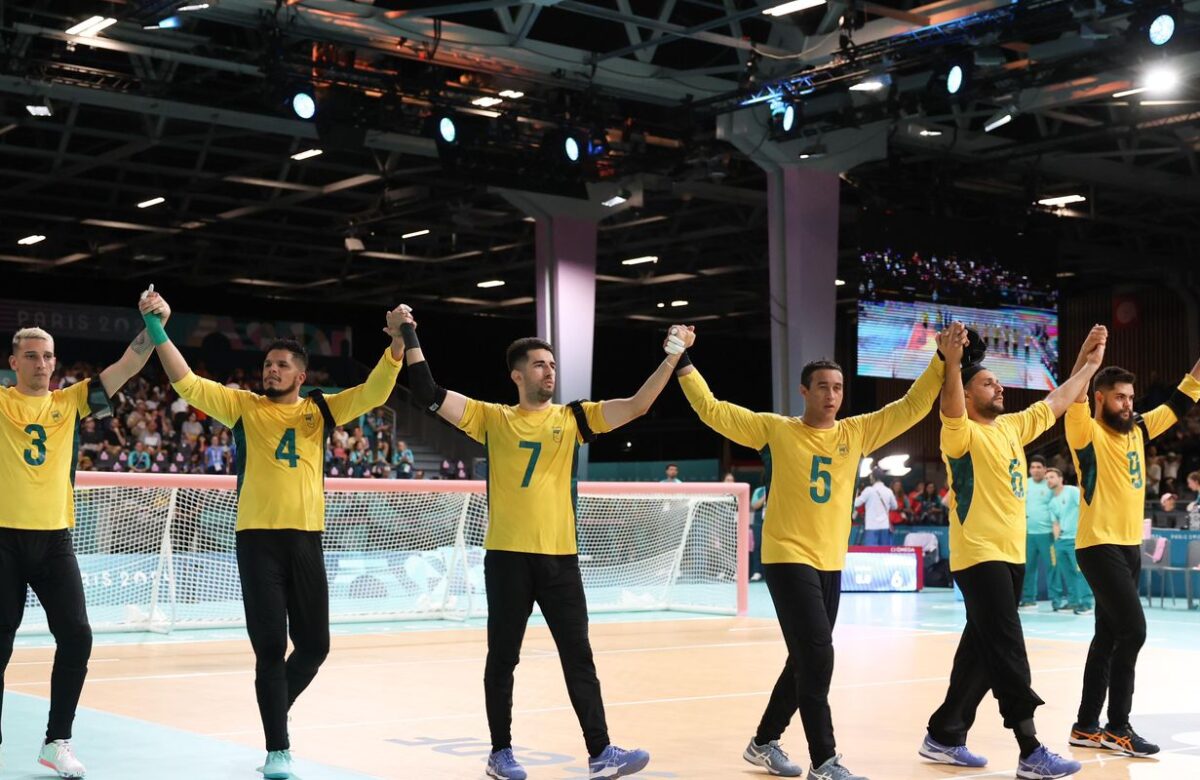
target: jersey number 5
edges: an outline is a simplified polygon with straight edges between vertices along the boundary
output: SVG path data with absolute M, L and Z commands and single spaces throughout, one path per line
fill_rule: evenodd
M 539 457 L 542 445 L 538 442 L 520 441 L 518 446 L 523 449 L 527 449 L 531 450 L 529 461 L 524 476 L 521 487 L 525 488 L 529 486 Z
M 832 479 L 831 473 L 823 467 L 832 465 L 832 458 L 824 456 L 813 456 L 810 475 L 810 497 L 814 503 L 827 503 L 831 496 Z
M 276 449 L 275 456 L 277 460 L 287 460 L 290 468 L 296 468 L 299 460 L 299 457 L 296 451 L 296 433 L 294 428 L 288 428 L 284 433 Z

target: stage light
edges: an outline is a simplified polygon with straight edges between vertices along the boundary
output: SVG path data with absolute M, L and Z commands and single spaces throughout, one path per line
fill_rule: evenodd
M 1173 91 L 1179 85 L 1179 74 L 1174 70 L 1165 66 L 1159 66 L 1147 72 L 1143 82 L 1146 91 L 1160 94 Z
M 946 89 L 949 94 L 953 95 L 958 93 L 963 85 L 964 79 L 964 71 L 961 65 L 953 65 L 947 73 Z
M 315 100 L 310 91 L 302 90 L 295 93 L 291 99 L 290 104 L 294 112 L 299 118 L 307 120 L 314 118 L 316 111 L 316 105 Z
M 437 126 L 438 136 L 443 143 L 450 145 L 456 143 L 458 134 L 456 125 L 454 121 L 451 117 L 445 116 L 439 120 Z
M 580 146 L 578 140 L 572 136 L 568 136 L 564 139 L 563 146 L 563 151 L 567 159 L 572 163 L 578 162 L 580 158 Z
M 999 128 L 1011 122 L 1017 113 L 1016 107 L 1009 106 L 1002 109 L 995 114 L 984 124 L 984 132 L 990 132 Z
M 1153 46 L 1162 46 L 1168 43 L 1173 37 L 1176 30 L 1176 19 L 1170 12 L 1159 12 L 1150 22 L 1147 29 L 1148 39 Z
M 827 151 L 823 144 L 813 144 L 802 149 L 798 157 L 802 160 L 816 159 L 826 156 Z

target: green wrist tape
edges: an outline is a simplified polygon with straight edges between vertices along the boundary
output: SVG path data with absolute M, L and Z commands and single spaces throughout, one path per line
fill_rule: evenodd
M 142 315 L 145 323 L 147 332 L 155 345 L 160 345 L 170 341 L 162 324 L 161 319 L 155 314 L 147 313 Z

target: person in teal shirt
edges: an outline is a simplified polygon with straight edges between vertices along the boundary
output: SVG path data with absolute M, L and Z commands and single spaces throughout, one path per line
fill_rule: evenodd
M 1050 504 L 1056 561 L 1054 569 L 1059 585 L 1060 600 L 1052 603 L 1054 610 L 1073 609 L 1076 615 L 1090 614 L 1093 609 L 1093 594 L 1085 578 L 1081 574 L 1076 559 L 1075 546 L 1080 504 L 1080 492 L 1078 487 L 1064 484 L 1061 472 L 1055 468 L 1048 468 L 1046 474 L 1046 480 L 1053 494 Z
M 1049 510 L 1051 491 L 1045 480 L 1046 465 L 1043 456 L 1035 455 L 1028 458 L 1028 473 L 1030 477 L 1026 489 L 1027 545 L 1026 565 L 1023 591 L 1020 608 L 1036 608 L 1037 604 L 1039 570 L 1044 561 L 1047 571 L 1047 582 L 1052 604 L 1058 595 L 1054 572 L 1052 521 Z

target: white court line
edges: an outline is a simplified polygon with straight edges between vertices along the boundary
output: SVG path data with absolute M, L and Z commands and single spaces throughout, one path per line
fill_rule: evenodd
M 330 730 L 385 725 L 466 719 L 479 717 L 481 712 L 474 710 L 468 713 L 337 723 L 325 723 L 320 725 L 291 727 L 292 732 Z M 672 697 L 604 703 L 607 708 L 679 703 L 770 696 L 771 690 L 678 697 Z M 844 690 L 928 683 L 945 683 L 948 677 L 944 676 L 915 678 L 864 683 L 854 683 L 831 686 L 831 690 Z M 543 708 L 514 710 L 514 715 L 538 714 L 574 711 L 569 705 Z M 209 732 L 203 736 L 216 737 L 252 735 L 260 734 L 259 730 L 247 731 Z M 1082 670 L 1082 665 L 1034 670 L 1033 674 L 1046 674 L 1071 671 L 1076 672 Z
M 1108 762 L 1121 760 L 1153 765 L 1153 760 L 1147 761 L 1133 757 L 1110 754 L 1079 762 L 1084 765 L 1091 764 L 1102 764 Z M 1009 769 L 975 774 L 954 774 L 954 780 L 965 780 L 969 778 L 1000 777 L 1012 777 L 1015 772 L 1015 767 Z M 1197 750 L 1200 746 L 1190 746 L 1182 748 L 1177 748 L 1161 751 L 1158 755 L 1173 753 L 1180 753 Z M 929 764 L 933 766 L 945 766 L 936 764 Z

